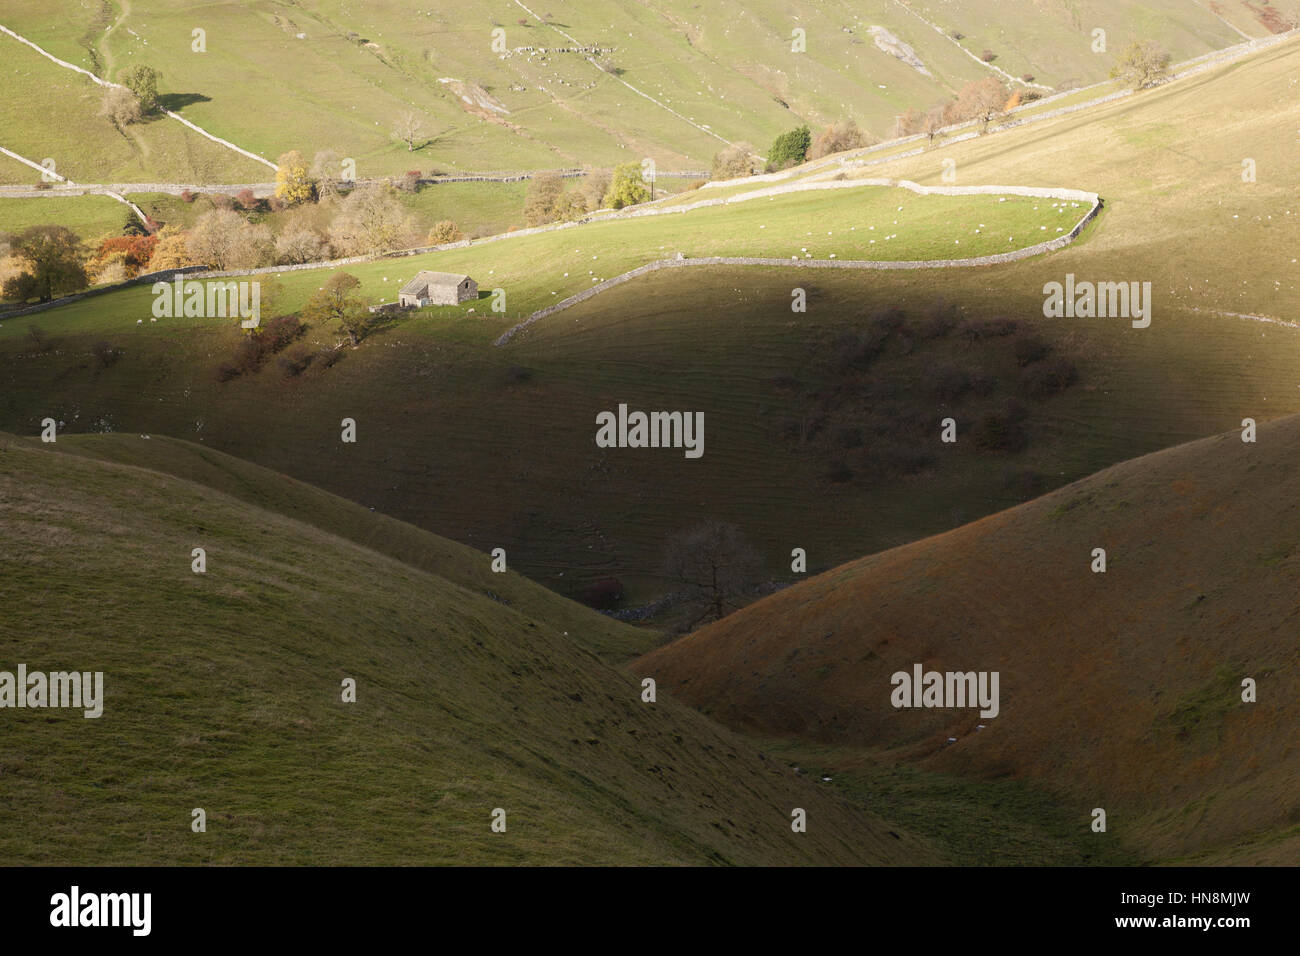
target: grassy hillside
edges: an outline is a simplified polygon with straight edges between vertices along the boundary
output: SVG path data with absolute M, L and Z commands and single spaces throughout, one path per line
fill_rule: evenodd
M 1296 611 L 1278 596 L 1294 590 L 1300 578 L 1294 539 L 1300 487 L 1296 465 L 1300 416 L 1262 425 L 1255 445 L 1230 432 L 1121 464 L 1016 508 L 932 538 L 850 563 L 785 590 L 648 655 L 633 668 L 725 723 L 750 731 L 852 745 L 930 769 L 982 779 L 1028 779 L 1073 800 L 1077 826 L 1085 829 L 1094 806 L 1106 808 L 1110 834 L 1156 858 L 1265 854 L 1274 843 L 1295 847 L 1300 810 L 1294 787 L 1300 764 L 1294 743 L 1297 691 Z M 989 719 L 970 709 L 901 709 L 891 706 L 891 675 L 920 663 L 927 671 L 999 671 L 1001 712 Z M 1258 703 L 1242 702 L 1243 678 L 1258 682 Z M 1106 572 L 1092 572 L 1093 548 L 1106 550 Z
M 1113 57 L 1091 52 L 1091 29 L 1106 28 L 1113 52 L 1135 37 L 1159 37 L 1178 60 L 1241 41 L 1243 35 L 1204 6 L 1168 0 L 1038 4 L 1030 16 L 984 0 L 942 5 L 835 1 L 797 11 L 772 3 L 695 4 L 672 0 L 640 4 L 562 0 L 543 9 L 510 0 L 431 4 L 418 9 L 397 0 L 353 4 L 344 0 L 210 5 L 198 12 L 179 0 L 58 0 L 37 6 L 2 0 L 0 22 L 71 62 L 104 76 L 143 60 L 161 71 L 164 90 L 188 119 L 262 156 L 330 148 L 355 159 L 362 176 L 398 174 L 409 168 L 482 169 L 548 168 L 579 163 L 603 165 L 650 156 L 664 169 L 702 169 L 725 142 L 748 141 L 764 150 L 776 134 L 805 122 L 820 126 L 851 115 L 878 137 L 890 134 L 895 117 L 909 107 L 930 108 L 969 81 L 1004 70 L 1011 78 L 1031 74 L 1045 87 L 1066 87 L 1104 79 Z M 412 155 L 390 135 L 394 121 L 410 109 L 423 115 L 429 143 Z M 913 48 L 921 69 L 879 48 L 873 27 Z M 193 52 L 192 30 L 206 30 L 207 52 Z M 804 30 L 805 49 L 792 50 L 794 29 Z M 502 30 L 505 53 L 493 50 L 493 30 Z M 988 48 L 997 56 L 991 67 L 978 60 Z
M 705 517 L 738 523 L 762 551 L 771 576 L 786 577 L 791 548 L 806 547 L 813 567 L 826 567 L 971 521 L 1116 462 L 1231 427 L 1248 415 L 1262 420 L 1300 410 L 1295 329 L 1208 310 L 1289 320 L 1296 302 L 1300 214 L 1290 187 L 1300 170 L 1281 128 L 1300 127 L 1295 76 L 1299 46 L 1294 40 L 1240 63 L 1076 115 L 974 139 L 860 171 L 939 183 L 945 158 L 955 159 L 958 182 L 1080 187 L 1100 192 L 1108 207 L 1077 244 L 1052 255 L 994 268 L 906 274 L 737 268 L 685 270 L 646 276 L 542 321 L 502 350 L 490 342 L 524 313 L 618 270 L 617 255 L 657 258 L 680 247 L 697 212 L 590 226 L 355 268 L 369 296 L 392 299 L 397 282 L 418 267 L 466 269 L 486 288 L 507 287 L 507 315 L 492 318 L 485 301 L 399 320 L 330 369 L 287 381 L 275 367 L 221 386 L 213 373 L 233 352 L 238 332 L 194 319 L 147 323 L 147 288 L 1 324 L 0 423 L 30 435 L 47 413 L 62 417 L 71 431 L 109 428 L 197 439 L 466 543 L 500 542 L 523 574 L 572 595 L 574 577 L 619 576 L 637 603 L 664 590 L 658 575 L 665 538 Z M 987 410 L 980 403 L 939 399 L 931 375 L 947 365 L 983 365 L 1005 387 L 1019 387 L 1004 344 L 938 338 L 919 350 L 896 340 L 863 381 L 912 375 L 919 384 L 875 406 L 898 406 L 897 421 L 918 423 L 910 443 L 938 463 L 931 472 L 868 485 L 827 481 L 827 462 L 783 436 L 784 420 L 807 410 L 808 394 L 833 383 L 820 367 L 843 333 L 859 334 L 877 313 L 895 307 L 922 318 L 940 296 L 958 308 L 964 323 L 1013 319 L 1079 366 L 1076 386 L 1033 405 L 1025 451 L 984 456 L 960 444 L 951 456 L 938 446 L 938 420 L 952 414 L 966 434 Z M 594 448 L 594 414 L 619 404 L 706 412 L 707 448 L 704 458 Z M 1125 320 L 1045 319 L 1042 286 L 1069 273 L 1091 281 L 1151 281 L 1156 304 L 1151 328 L 1134 330 Z M 825 194 L 790 195 L 784 233 L 760 217 L 780 204 L 763 199 L 707 211 L 715 222 L 748 222 L 726 239 L 744 247 L 825 255 L 837 249 L 808 244 L 816 217 L 798 210 Z M 342 469 L 334 459 L 340 418 L 357 417 L 362 430 L 354 461 Z M 299 273 L 280 280 L 298 302 L 322 283 L 325 273 Z M 96 370 L 89 350 L 104 340 L 125 352 L 112 369 Z M 39 353 L 26 336 L 29 324 L 41 325 L 57 345 Z M 789 311 L 794 287 L 809 289 L 809 312 Z M 1257 182 L 1241 182 L 1239 155 L 1256 160 Z M 333 346 L 334 330 L 313 329 L 308 342 Z M 705 230 L 694 253 L 723 241 Z
M 614 662 L 624 661 L 646 649 L 655 633 L 623 625 L 564 599 L 513 572 L 492 572 L 486 550 L 475 550 L 375 512 L 327 492 L 218 451 L 160 435 L 85 434 L 65 436 L 55 443 L 57 450 L 94 459 L 141 467 L 193 482 L 256 507 L 343 538 L 510 607 L 569 633 L 574 641 Z
M 111 197 L 98 195 L 79 196 L 61 196 L 57 198 L 0 198 L 0 233 L 16 233 L 33 225 L 59 225 L 68 228 L 81 237 L 88 240 L 107 234 L 121 234 L 127 214 L 134 215 L 129 208 Z
M 77 864 L 412 864 L 925 862 L 933 857 L 923 842 L 885 828 L 679 704 L 641 704 L 638 684 L 601 662 L 549 621 L 351 541 L 178 477 L 55 451 L 34 441 L 0 437 L 0 533 L 6 613 L 0 624 L 7 668 L 92 670 L 105 673 L 105 712 L 93 721 L 66 710 L 9 710 L 0 805 L 0 851 L 9 862 Z M 256 475 L 263 503 L 292 503 L 300 489 L 273 490 L 265 473 Z M 236 482 L 227 462 L 178 463 Z M 809 810 L 808 833 L 792 834 L 788 817 L 793 806 Z M 490 832 L 490 813 L 498 806 L 507 810 L 507 832 Z M 207 810 L 207 833 L 190 832 L 191 809 Z M 189 568 L 194 546 L 208 550 L 205 575 Z M 357 680 L 357 702 L 339 701 L 344 677 Z
M 10 37 L 0 35 L 0 54 L 3 58 L 5 105 L 0 114 L 0 144 L 38 164 L 53 158 L 56 173 L 77 182 L 246 182 L 268 180 L 273 171 L 186 128 L 183 124 L 161 116 L 120 129 L 99 115 L 104 89 L 86 77 L 58 65 Z M 0 167 L 0 182 L 30 184 L 38 180 L 40 173 L 9 160 Z M 15 29 L 8 11 L 0 6 L 0 23 Z M 46 19 L 50 14 L 46 7 L 27 6 L 31 13 Z

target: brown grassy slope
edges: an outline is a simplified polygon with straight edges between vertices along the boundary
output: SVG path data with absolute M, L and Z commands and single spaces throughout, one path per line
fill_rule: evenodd
M 737 864 L 924 863 L 935 859 L 924 843 L 857 811 L 724 729 L 670 700 L 644 705 L 637 685 L 545 621 L 340 537 L 200 485 L 142 468 L 56 453 L 36 440 L 0 436 L 0 669 L 103 671 L 105 710 L 97 720 L 66 710 L 5 710 L 0 772 L 0 860 L 38 864 Z M 192 807 L 208 810 L 208 832 L 194 835 L 188 825 Z M 493 834 L 487 824 L 494 807 L 507 809 L 508 832 Z M 791 807 L 808 809 L 808 833 L 790 832 Z M 191 572 L 190 549 L 207 548 L 207 573 Z M 340 702 L 341 678 L 357 679 L 357 702 Z
M 1032 777 L 1076 801 L 1082 821 L 1095 806 L 1108 808 L 1111 830 L 1161 858 L 1211 850 L 1267 832 L 1278 838 L 1300 821 L 1300 716 L 1297 712 L 1300 560 L 1300 416 L 1262 425 L 1257 444 L 1245 444 L 1234 431 L 1126 462 L 1028 503 L 950 532 L 856 561 L 779 593 L 643 658 L 634 669 L 733 727 L 883 748 L 941 771 Z M 997 670 L 1001 676 L 1001 715 L 982 722 L 974 710 L 895 709 L 890 704 L 891 674 L 917 663 L 938 671 Z M 1246 676 L 1259 681 L 1259 702 L 1242 703 L 1239 683 Z M 1091 552 L 1105 547 L 1109 570 L 1091 573 Z

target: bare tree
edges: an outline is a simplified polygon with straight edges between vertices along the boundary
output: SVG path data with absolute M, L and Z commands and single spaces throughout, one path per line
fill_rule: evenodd
M 101 115 L 120 128 L 142 121 L 143 111 L 137 95 L 125 86 L 110 86 L 105 91 L 100 112 Z
M 933 143 L 939 133 L 948 123 L 947 109 L 943 106 L 936 106 L 927 112 L 921 120 L 922 130 L 926 135 L 929 142 Z
M 316 152 L 309 170 L 309 175 L 316 181 L 317 195 L 321 201 L 337 197 L 341 180 L 341 158 L 335 150 L 327 148 Z
M 190 231 L 187 242 L 187 254 L 194 261 L 222 269 L 253 268 L 271 264 L 275 256 L 275 242 L 269 228 L 263 224 L 251 224 L 233 210 L 215 209 L 201 215 Z
M 304 228 L 298 228 L 291 231 L 286 230 L 276 242 L 276 252 L 277 262 L 284 264 L 297 264 L 321 260 L 328 257 L 328 247 L 324 240 L 312 230 Z
M 331 241 L 336 250 L 346 255 L 370 254 L 403 247 L 411 238 L 413 229 L 411 218 L 388 184 L 372 184 L 359 187 L 350 192 L 340 205 L 338 214 L 330 225 Z
M 393 129 L 393 134 L 408 146 L 408 151 L 414 151 L 418 146 L 423 146 L 426 140 L 424 127 L 422 119 L 417 112 L 411 110 L 404 113 L 396 122 Z
M 744 596 L 752 591 L 761 579 L 761 559 L 736 526 L 713 519 L 673 536 L 667 545 L 664 564 L 666 576 L 684 592 L 694 616 L 687 626 L 693 627 L 707 620 L 717 620 L 739 607 Z

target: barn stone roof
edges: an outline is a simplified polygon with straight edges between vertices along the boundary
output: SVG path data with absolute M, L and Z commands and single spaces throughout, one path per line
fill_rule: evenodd
M 427 287 L 433 286 L 454 287 L 459 286 L 469 275 L 430 271 L 421 271 L 411 280 L 399 290 L 399 294 L 419 294 Z

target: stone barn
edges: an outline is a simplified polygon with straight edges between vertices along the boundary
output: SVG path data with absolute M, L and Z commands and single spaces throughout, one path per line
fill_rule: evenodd
M 398 292 L 398 305 L 406 307 L 421 307 L 429 305 L 455 305 L 478 297 L 478 287 L 476 281 L 467 275 L 427 271 L 421 271 Z

